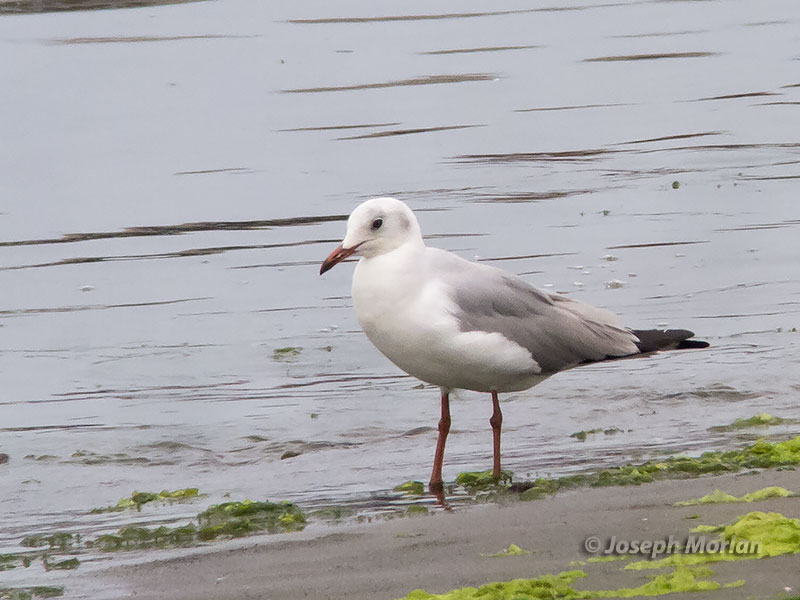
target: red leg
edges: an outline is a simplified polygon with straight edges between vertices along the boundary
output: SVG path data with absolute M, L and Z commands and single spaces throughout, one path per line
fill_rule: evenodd
M 441 491 L 443 488 L 442 471 L 442 466 L 447 436 L 449 432 L 451 421 L 449 407 L 449 393 L 442 391 L 441 402 L 441 417 L 438 426 L 439 432 L 430 482 L 431 491 Z
M 492 393 L 493 411 L 492 415 L 489 421 L 493 430 L 493 478 L 499 482 L 501 475 L 501 459 L 500 448 L 502 417 L 502 413 L 499 404 L 498 393 L 493 391 Z

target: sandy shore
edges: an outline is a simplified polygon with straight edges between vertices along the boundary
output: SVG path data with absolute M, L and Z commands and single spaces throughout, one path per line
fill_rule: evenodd
M 575 490 L 537 501 L 483 506 L 430 515 L 262 538 L 246 547 L 220 549 L 201 554 L 122 567 L 99 573 L 94 584 L 103 588 L 104 596 L 180 600 L 264 598 L 274 600 L 322 599 L 375 600 L 401 598 L 418 587 L 437 594 L 456 588 L 570 570 L 569 562 L 590 559 L 584 548 L 584 540 L 593 534 L 601 539 L 656 540 L 672 535 L 683 540 L 697 524 L 720 525 L 752 510 L 780 512 L 789 517 L 800 517 L 800 505 L 796 497 L 772 499 L 752 504 L 739 503 L 676 507 L 675 502 L 701 497 L 717 488 L 738 496 L 775 484 L 793 491 L 800 490 L 800 471 L 771 471 L 766 472 L 657 482 L 637 487 L 619 487 Z M 800 555 L 712 564 L 713 579 L 723 584 L 744 578 L 744 587 L 707 592 L 670 595 L 674 597 L 742 599 L 786 597 L 800 593 Z M 588 576 L 573 583 L 576 589 L 605 590 L 639 586 L 658 571 L 623 571 L 624 561 L 581 565 Z M 512 543 L 533 552 L 529 555 L 494 558 L 482 556 L 500 551 Z

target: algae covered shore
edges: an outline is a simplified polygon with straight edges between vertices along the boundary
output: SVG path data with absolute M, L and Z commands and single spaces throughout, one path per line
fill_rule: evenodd
M 789 598 L 800 589 L 800 511 L 797 500 L 800 489 L 800 437 L 776 442 L 761 440 L 737 450 L 704 453 L 697 457 L 680 456 L 583 475 L 512 483 L 511 472 L 495 483 L 483 473 L 462 473 L 449 490 L 461 487 L 478 506 L 468 507 L 463 494 L 451 510 L 427 511 L 430 501 L 419 482 L 400 483 L 393 492 L 411 503 L 408 509 L 371 523 L 332 516 L 335 511 L 319 511 L 307 520 L 299 508 L 283 503 L 268 506 L 278 527 L 250 526 L 246 516 L 263 508 L 257 503 L 229 503 L 212 507 L 199 515 L 199 522 L 213 525 L 205 515 L 233 513 L 246 518 L 218 523 L 212 537 L 193 530 L 194 540 L 228 539 L 267 530 L 278 535 L 254 538 L 234 546 L 219 543 L 182 556 L 147 555 L 137 564 L 89 574 L 95 587 L 116 598 L 134 589 L 138 598 L 237 598 L 254 591 L 255 597 L 435 600 L 523 600 L 613 598 L 707 594 L 701 598 Z M 160 495 L 131 496 L 148 501 L 182 494 L 165 492 Z
M 276 536 L 236 550 L 221 548 L 202 554 L 119 568 L 95 576 L 118 595 L 134 589 L 138 598 L 217 599 L 249 597 L 294 600 L 298 598 L 385 599 L 431 600 L 577 598 L 657 596 L 702 599 L 789 598 L 800 593 L 800 509 L 793 493 L 774 492 L 778 489 L 800 491 L 800 470 L 770 469 L 658 481 L 628 487 L 576 487 L 529 502 L 492 503 L 425 516 L 327 528 L 312 528 L 303 532 Z M 696 548 L 655 556 L 650 545 L 631 553 L 631 545 L 672 539 L 681 545 L 703 536 L 705 553 Z M 725 552 L 718 543 L 726 539 L 735 549 Z M 742 540 L 758 543 L 743 547 Z M 600 541 L 595 549 L 588 540 Z M 724 489 L 726 497 L 714 493 Z

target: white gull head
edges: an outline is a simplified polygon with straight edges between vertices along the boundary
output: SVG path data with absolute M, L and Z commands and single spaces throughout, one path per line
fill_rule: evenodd
M 358 247 L 356 254 L 367 257 L 377 256 L 392 251 L 408 242 L 421 241 L 422 237 L 416 217 L 404 202 L 390 197 L 382 197 L 369 200 L 358 206 L 351 214 L 348 220 L 346 234 L 342 244 L 344 248 Z
M 386 254 L 406 245 L 423 246 L 422 237 L 416 217 L 406 204 L 394 198 L 388 197 L 380 197 L 366 201 L 354 209 L 348 219 L 346 234 L 342 243 L 324 262 L 319 272 L 323 273 L 353 254 L 368 258 Z

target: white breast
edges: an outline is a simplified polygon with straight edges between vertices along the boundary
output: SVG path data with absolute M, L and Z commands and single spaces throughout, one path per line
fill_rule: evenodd
M 450 389 L 458 388 L 487 392 L 515 391 L 528 388 L 545 378 L 538 375 L 541 370 L 528 351 L 500 334 L 475 331 L 461 332 L 447 286 L 440 280 L 427 275 L 424 247 L 421 252 L 404 252 L 404 248 L 385 255 L 361 259 L 354 274 L 352 292 L 356 314 L 363 329 L 372 343 L 388 358 L 405 372 L 426 382 Z

